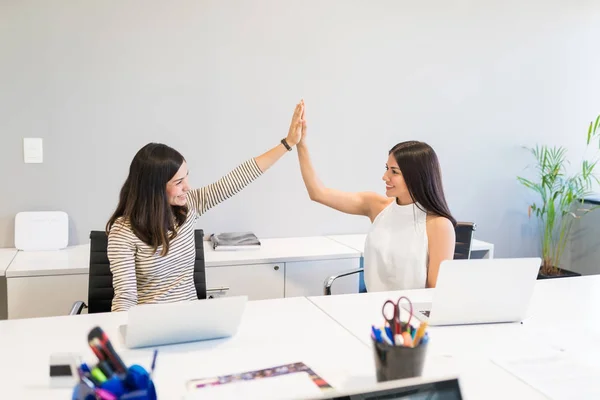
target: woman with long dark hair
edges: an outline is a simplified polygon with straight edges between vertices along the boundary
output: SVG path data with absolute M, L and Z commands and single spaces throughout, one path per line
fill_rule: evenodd
M 450 212 L 444 194 L 440 167 L 436 153 L 428 144 L 417 141 L 409 141 L 398 143 L 389 151 L 383 179 L 386 185 L 386 195 L 370 192 L 344 192 L 324 186 L 317 177 L 311 162 L 306 141 L 306 119 L 303 114 L 302 140 L 297 147 L 302 176 L 309 195 L 312 200 L 345 213 L 366 216 L 371 220 L 372 224 L 365 242 L 364 259 L 365 284 L 367 291 L 381 291 L 435 287 L 440 264 L 443 260 L 452 259 L 454 254 L 456 221 Z
M 120 192 L 119 202 L 106 227 L 108 235 L 108 256 L 113 277 L 114 296 L 111 311 L 124 311 L 137 304 L 165 303 L 198 299 L 193 277 L 195 254 L 194 227 L 198 218 L 211 208 L 237 193 L 263 173 L 301 140 L 301 129 L 302 103 L 298 103 L 295 110 L 287 136 L 276 146 L 260 156 L 247 160 L 218 181 L 199 189 L 190 189 L 188 182 L 188 171 L 185 159 L 178 151 L 166 145 L 158 143 L 149 143 L 138 151 L 131 163 L 128 176 Z

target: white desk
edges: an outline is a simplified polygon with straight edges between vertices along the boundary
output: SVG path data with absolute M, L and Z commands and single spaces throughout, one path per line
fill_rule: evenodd
M 327 276 L 360 267 L 360 255 L 358 251 L 324 237 L 297 237 L 287 238 L 261 239 L 261 248 L 257 250 L 237 251 L 214 251 L 208 242 L 204 242 L 207 289 L 221 289 L 208 295 L 216 297 L 227 295 L 247 295 L 252 300 L 301 296 L 318 295 L 322 293 L 323 282 Z M 20 318 L 65 315 L 76 300 L 87 301 L 89 262 L 89 243 L 58 251 L 18 252 L 6 272 L 7 286 L 8 318 Z M 337 284 L 334 293 L 347 293 L 356 292 L 358 287 L 358 275 Z
M 17 253 L 17 249 L 11 248 L 0 248 L 0 320 L 7 319 L 7 293 L 5 273 L 7 269 Z
M 0 277 L 4 277 L 7 269 L 15 257 L 18 251 L 14 248 L 0 248 Z
M 346 389 L 375 382 L 373 357 L 368 339 L 370 321 L 380 322 L 381 303 L 391 293 L 370 293 L 324 297 L 283 299 L 249 302 L 237 334 L 229 339 L 160 347 L 155 376 L 159 398 L 181 398 L 185 389 L 185 382 L 189 379 L 227 374 L 299 361 L 303 361 L 337 389 Z M 33 398 L 56 399 L 69 398 L 70 389 L 49 389 L 47 384 L 48 360 L 52 352 L 73 352 L 81 354 L 88 362 L 94 359 L 85 341 L 86 334 L 96 325 L 103 328 L 127 364 L 137 363 L 148 368 L 153 349 L 128 350 L 123 347 L 118 331 L 118 325 L 126 323 L 126 312 L 88 315 L 0 321 L 0 369 L 3 373 L 3 383 L 0 387 L 0 398 Z M 545 399 L 541 394 L 492 363 L 488 358 L 496 354 L 522 353 L 531 355 L 545 346 L 534 338 L 522 334 L 527 325 L 512 324 L 482 326 L 430 328 L 431 344 L 424 373 L 426 377 L 441 377 L 458 374 L 465 400 L 510 398 Z M 429 299 L 429 290 L 407 292 L 415 301 Z M 559 290 L 555 295 L 568 294 L 563 290 Z M 555 327 L 549 333 L 557 332 Z
M 19 251 L 6 271 L 7 301 L 8 319 L 30 317 L 63 315 L 67 314 L 74 302 L 78 300 L 87 300 L 88 284 L 89 245 L 81 245 L 55 251 L 35 251 L 29 252 Z
M 364 256 L 364 247 L 366 236 L 366 234 L 349 234 L 347 235 L 331 235 L 327 237 L 341 244 L 348 246 L 361 252 L 361 256 Z M 481 253 L 481 258 L 494 258 L 494 244 L 476 239 L 472 239 L 471 252 Z
M 186 380 L 244 371 L 301 361 L 305 363 L 335 387 L 343 388 L 358 384 L 375 382 L 373 360 L 370 350 L 305 298 L 298 298 L 248 302 L 238 333 L 233 338 L 160 347 L 154 377 L 159 399 L 179 399 L 184 393 Z M 118 331 L 118 326 L 126 322 L 126 313 L 107 313 L 63 317 L 41 318 L 5 321 L 0 322 L 0 365 L 3 383 L 0 387 L 0 399 L 36 398 L 51 399 L 70 399 L 70 389 L 49 389 L 47 385 L 48 363 L 50 354 L 54 352 L 75 352 L 83 355 L 85 360 L 93 361 L 94 357 L 86 343 L 87 332 L 95 326 L 99 326 L 106 332 L 116 349 L 128 365 L 137 363 L 149 369 L 153 348 L 132 350 L 124 349 Z
M 576 344 L 580 340 L 565 341 L 560 338 L 555 338 L 555 343 L 541 339 L 545 336 L 554 337 L 557 331 L 565 326 L 558 317 L 561 313 L 552 304 L 546 305 L 545 300 L 550 297 L 560 301 L 571 295 L 577 298 L 573 303 L 578 302 L 585 311 L 573 317 L 572 322 L 587 319 L 594 308 L 594 303 L 581 303 L 586 294 L 578 296 L 576 292 L 584 287 L 589 295 L 594 287 L 600 292 L 600 278 L 593 282 L 570 282 L 564 279 L 558 279 L 554 282 L 538 281 L 530 312 L 533 318 L 524 324 L 499 324 L 441 327 L 432 327 L 428 330 L 431 338 L 424 375 L 439 373 L 442 367 L 440 360 L 447 360 L 449 368 L 453 368 L 458 371 L 464 384 L 465 395 L 469 398 L 482 399 L 526 398 L 531 399 L 541 399 L 546 398 L 526 384 L 518 380 L 490 360 L 495 357 L 516 357 L 528 354 L 543 354 L 561 344 L 573 351 L 578 351 L 577 346 L 595 349 L 594 356 L 598 356 L 600 349 L 597 344 L 593 347 L 591 340 Z M 381 292 L 335 296 L 310 297 L 309 300 L 347 329 L 369 348 L 372 346 L 369 328 L 372 324 L 382 325 L 383 321 L 381 310 L 384 301 L 390 298 L 396 299 L 401 295 L 406 295 L 414 302 L 430 302 L 434 289 L 417 290 L 399 292 Z

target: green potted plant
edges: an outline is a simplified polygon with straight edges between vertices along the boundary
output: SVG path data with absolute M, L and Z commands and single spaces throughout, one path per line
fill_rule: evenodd
M 535 158 L 536 180 L 530 180 L 523 177 L 517 177 L 518 181 L 538 195 L 539 199 L 529 206 L 529 217 L 533 213 L 539 223 L 540 231 L 542 264 L 537 279 L 581 275 L 561 268 L 561 260 L 565 249 L 568 244 L 572 226 L 574 221 L 597 207 L 582 207 L 585 198 L 591 194 L 594 182 L 600 182 L 595 172 L 599 160 L 590 161 L 584 158 L 579 169 L 569 176 L 567 169 L 566 149 L 561 146 L 537 145 L 533 148 L 527 148 Z M 590 147 L 590 143 L 600 135 L 599 125 L 600 119 L 600 114 L 595 121 L 590 122 L 586 143 L 586 150 Z

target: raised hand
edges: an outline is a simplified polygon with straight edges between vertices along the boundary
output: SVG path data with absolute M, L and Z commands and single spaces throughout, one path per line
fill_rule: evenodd
M 286 138 L 287 143 L 291 146 L 294 146 L 298 144 L 302 138 L 302 117 L 304 113 L 303 110 L 304 105 L 303 100 L 296 105 L 290 126 L 288 134 Z

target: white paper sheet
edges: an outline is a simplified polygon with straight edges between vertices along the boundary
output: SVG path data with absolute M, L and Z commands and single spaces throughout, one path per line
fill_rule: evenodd
M 558 352 L 537 356 L 531 356 L 507 359 L 496 359 L 492 361 L 552 400 L 590 399 L 600 399 L 600 369 L 564 352 Z
M 194 389 L 186 396 L 185 400 L 200 399 L 206 400 L 235 399 L 258 399 L 262 400 L 279 399 L 294 399 L 311 398 L 322 396 L 323 392 L 312 380 L 306 372 L 298 372 L 284 375 L 244 381 L 238 381 L 225 384 Z

